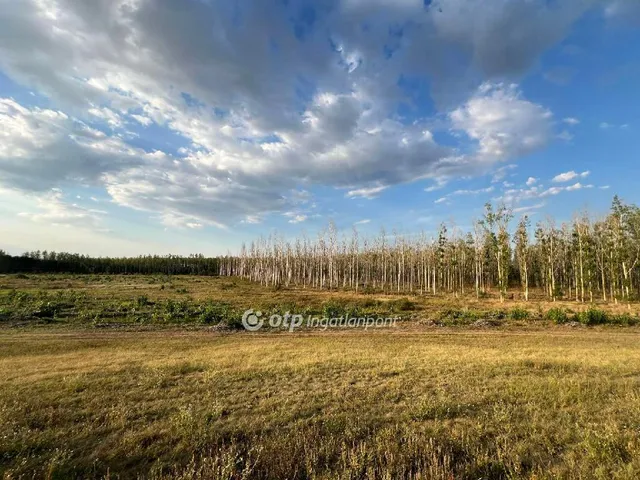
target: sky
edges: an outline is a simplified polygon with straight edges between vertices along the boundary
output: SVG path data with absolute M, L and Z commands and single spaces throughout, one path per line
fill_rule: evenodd
M 209 256 L 238 251 L 241 243 L 277 232 L 281 237 L 314 236 L 332 220 L 340 231 L 376 236 L 381 227 L 407 234 L 436 231 L 442 222 L 465 231 L 481 216 L 485 202 L 504 203 L 518 215 L 528 214 L 534 223 L 551 215 L 561 222 L 586 209 L 595 214 L 605 214 L 615 193 L 631 204 L 639 202 L 638 183 L 640 176 L 640 1 L 636 0 L 55 0 L 0 0 L 0 249 L 16 254 L 33 250 L 69 251 L 99 256 L 202 253 Z

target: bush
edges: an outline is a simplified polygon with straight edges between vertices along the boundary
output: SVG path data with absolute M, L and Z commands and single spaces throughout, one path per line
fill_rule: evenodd
M 32 316 L 39 318 L 48 319 L 54 319 L 59 312 L 60 309 L 58 305 L 52 302 L 46 302 L 40 301 L 35 305 L 33 310 L 30 312 Z
M 558 308 L 553 308 L 546 313 L 546 318 L 552 321 L 556 324 L 563 324 L 568 322 L 568 316 L 566 312 L 562 309 Z
M 595 308 L 590 308 L 589 310 L 582 312 L 577 315 L 578 320 L 583 324 L 588 326 L 599 325 L 604 324 L 608 322 L 608 318 L 607 313 L 603 311 Z
M 509 316 L 512 320 L 525 320 L 529 318 L 530 314 L 526 309 L 516 307 L 510 311 Z
M 352 317 L 357 317 L 362 316 L 362 312 L 356 306 L 352 305 L 348 305 L 341 301 L 330 301 L 323 304 L 323 316 L 329 318 L 338 318 L 347 316 Z
M 610 317 L 610 323 L 617 325 L 626 326 L 633 326 L 637 325 L 640 321 L 637 316 L 635 317 L 628 313 L 624 313 L 626 314 L 616 315 Z
M 467 325 L 472 323 L 477 320 L 481 319 L 488 316 L 479 311 L 464 309 L 449 309 L 439 312 L 440 319 L 444 325 Z
M 381 302 L 379 300 L 371 299 L 366 299 L 365 301 L 361 303 L 362 307 L 365 308 L 377 308 L 381 306 Z
M 507 316 L 507 312 L 503 310 L 497 309 L 499 310 L 492 310 L 487 312 L 486 314 L 486 318 L 490 319 L 503 320 L 508 317 Z
M 224 322 L 230 325 L 234 323 L 234 315 L 232 310 L 229 305 L 225 304 L 208 303 L 204 305 L 200 305 L 196 310 L 198 317 L 199 323 L 210 324 Z
M 390 309 L 394 312 L 406 311 L 410 311 L 415 310 L 416 306 L 414 302 L 405 297 L 389 302 Z
M 136 303 L 138 307 L 143 307 L 149 305 L 149 300 L 147 296 L 145 295 L 140 295 L 142 296 L 138 296 L 136 300 Z

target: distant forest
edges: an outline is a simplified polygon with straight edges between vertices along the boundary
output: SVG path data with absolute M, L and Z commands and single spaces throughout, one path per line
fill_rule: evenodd
M 143 256 L 127 258 L 112 258 L 106 257 L 98 258 L 71 253 L 39 251 L 27 252 L 19 256 L 10 256 L 0 249 L 0 273 L 64 273 L 87 274 L 157 274 L 180 275 L 217 275 L 219 271 L 219 259 L 207 257 L 197 254 L 186 257 L 173 255 L 159 256 Z
M 479 297 L 489 290 L 497 290 L 503 299 L 509 287 L 519 287 L 526 301 L 532 288 L 541 289 L 550 299 L 571 298 L 581 301 L 605 300 L 630 300 L 640 298 L 640 208 L 615 197 L 608 215 L 595 220 L 586 212 L 575 215 L 572 221 L 558 225 L 550 218 L 533 226 L 526 215 L 515 225 L 513 213 L 503 206 L 496 208 L 487 203 L 483 218 L 476 222 L 472 232 L 450 231 L 444 223 L 434 237 L 423 233 L 413 235 L 389 234 L 383 229 L 378 237 L 360 238 L 356 228 L 349 234 L 339 235 L 333 222 L 313 239 L 304 237 L 290 241 L 273 234 L 242 245 L 239 255 L 210 258 L 201 255 L 179 256 L 142 256 L 134 258 L 96 258 L 75 254 L 38 251 L 12 257 L 0 250 L 0 273 L 54 272 L 116 274 L 177 274 L 237 276 L 274 286 L 300 286 L 305 288 L 367 290 L 390 293 L 474 293 Z

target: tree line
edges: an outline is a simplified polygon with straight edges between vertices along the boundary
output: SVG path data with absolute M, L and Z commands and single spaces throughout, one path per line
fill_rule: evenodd
M 483 217 L 475 223 L 472 231 L 464 232 L 441 225 L 437 235 L 429 236 L 424 233 L 413 235 L 388 234 L 383 228 L 375 238 L 361 238 L 355 228 L 349 235 L 339 235 L 333 222 L 313 239 L 306 236 L 290 241 L 276 235 L 243 244 L 239 255 L 220 257 L 220 275 L 238 276 L 270 286 L 297 286 L 322 289 L 351 289 L 357 291 L 368 290 L 391 293 L 435 294 L 445 292 L 457 294 L 474 293 L 479 298 L 492 289 L 504 300 L 510 287 L 519 287 L 523 299 L 528 300 L 532 289 L 539 289 L 551 300 L 567 298 L 582 302 L 600 299 L 607 301 L 629 301 L 640 296 L 640 207 L 622 202 L 616 195 L 609 213 L 602 218 L 594 220 L 585 212 L 574 216 L 572 221 L 558 225 L 550 217 L 533 227 L 527 215 L 514 224 L 514 213 L 504 206 L 486 205 Z
M 219 259 L 214 257 L 208 257 L 198 254 L 194 254 L 187 256 L 167 255 L 163 256 L 151 255 L 135 257 L 112 258 L 108 257 L 93 257 L 71 253 L 39 251 L 27 252 L 19 256 L 12 256 L 0 250 L 0 273 L 63 273 L 86 274 L 158 274 L 219 275 Z
M 351 289 L 357 292 L 366 290 L 390 293 L 457 294 L 473 293 L 479 297 L 496 290 L 503 301 L 509 288 L 519 287 L 523 299 L 528 300 L 531 289 L 541 290 L 551 300 L 568 298 L 583 302 L 598 299 L 617 302 L 640 298 L 640 207 L 622 202 L 616 195 L 608 215 L 594 220 L 585 212 L 574 216 L 573 220 L 559 225 L 550 217 L 533 227 L 527 215 L 514 224 L 514 213 L 504 206 L 486 205 L 483 217 L 474 223 L 472 231 L 466 233 L 442 223 L 436 235 L 387 233 L 383 228 L 377 237 L 361 237 L 355 227 L 350 234 L 339 235 L 333 221 L 313 239 L 306 236 L 290 241 L 274 235 L 241 245 L 240 254 L 221 257 L 156 255 L 123 258 L 93 257 L 78 254 L 37 251 L 11 256 L 0 250 L 0 273 L 151 274 L 177 274 L 239 276 L 269 286 L 297 286 L 322 289 Z

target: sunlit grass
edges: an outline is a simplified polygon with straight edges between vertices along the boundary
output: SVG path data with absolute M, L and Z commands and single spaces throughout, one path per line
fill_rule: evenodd
M 549 332 L 499 332 L 415 333 L 235 334 L 191 333 L 182 331 L 98 333 L 66 331 L 19 332 L 14 330 L 0 333 L 0 369 L 3 373 L 0 388 L 0 457 L 5 475 L 16 479 L 20 474 L 57 477 L 148 476 L 220 478 L 375 478 L 553 478 L 636 478 L 640 470 L 640 345 L 635 329 L 621 331 L 565 330 Z

